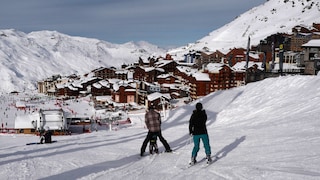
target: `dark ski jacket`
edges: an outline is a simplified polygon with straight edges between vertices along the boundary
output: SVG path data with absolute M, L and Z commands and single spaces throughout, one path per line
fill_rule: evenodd
M 194 110 L 193 113 L 190 118 L 189 125 L 189 134 L 196 135 L 204 134 L 208 134 L 207 132 L 206 123 L 207 119 L 207 115 L 205 111 L 206 110 Z

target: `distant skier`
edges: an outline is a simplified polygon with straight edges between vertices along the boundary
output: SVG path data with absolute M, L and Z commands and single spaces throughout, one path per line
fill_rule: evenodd
M 162 135 L 161 130 L 161 118 L 159 113 L 155 111 L 155 109 L 153 105 L 151 105 L 150 107 L 149 105 L 149 110 L 145 115 L 145 122 L 148 129 L 149 130 L 147 135 L 143 143 L 141 148 L 140 155 L 143 156 L 148 143 L 153 136 L 157 136 L 164 146 L 166 150 L 164 151 L 169 152 L 171 152 L 172 151 L 169 145 Z
M 40 133 L 40 144 L 47 143 L 52 143 L 52 133 L 50 132 L 48 127 L 46 127 L 43 132 Z
M 204 145 L 206 155 L 207 163 L 208 163 L 212 162 L 211 155 L 211 149 L 209 141 L 209 138 L 206 126 L 207 116 L 207 115 L 201 103 L 196 103 L 196 108 L 193 112 L 190 118 L 189 125 L 189 133 L 192 137 L 193 135 L 194 147 L 192 153 L 191 160 L 190 164 L 192 165 L 196 163 L 197 162 L 196 160 L 197 154 L 200 148 L 200 139 L 201 139 Z

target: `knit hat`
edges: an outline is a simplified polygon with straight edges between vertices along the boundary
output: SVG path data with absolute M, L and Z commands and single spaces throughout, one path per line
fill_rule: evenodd
M 203 107 L 201 103 L 197 103 L 196 106 L 196 110 L 200 111 L 200 109 L 201 111 Z

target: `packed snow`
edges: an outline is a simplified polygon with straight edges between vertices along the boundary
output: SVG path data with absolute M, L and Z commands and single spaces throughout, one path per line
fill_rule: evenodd
M 285 77 L 272 78 L 233 89 L 215 92 L 189 104 L 181 104 L 177 107 L 165 113 L 161 112 L 163 116 L 162 121 L 163 135 L 169 143 L 175 153 L 162 153 L 140 157 L 140 148 L 147 133 L 143 120 L 144 110 L 134 111 L 129 111 L 129 116 L 132 121 L 131 125 L 120 125 L 112 130 L 100 127 L 97 132 L 74 134 L 67 136 L 52 136 L 56 143 L 26 146 L 26 143 L 39 142 L 39 137 L 32 135 L 1 133 L 0 138 L 0 179 L 134 179 L 175 179 L 180 180 L 209 179 L 246 179 L 294 179 L 299 180 L 320 179 L 320 126 L 319 121 L 320 83 L 319 76 L 283 76 Z M 214 162 L 208 166 L 204 161 L 188 168 L 193 144 L 188 133 L 188 121 L 196 102 L 202 102 L 208 115 L 208 120 L 207 124 Z M 2 94 L 1 101 L 1 122 L 8 121 L 7 126 L 13 126 L 14 113 L 20 113 L 11 105 L 20 95 L 12 95 Z M 89 114 L 94 112 L 87 100 L 67 102 L 70 109 Z M 200 162 L 205 156 L 202 146 L 197 157 Z M 164 151 L 162 144 L 158 141 L 160 151 Z M 49 107 L 49 99 L 42 104 Z

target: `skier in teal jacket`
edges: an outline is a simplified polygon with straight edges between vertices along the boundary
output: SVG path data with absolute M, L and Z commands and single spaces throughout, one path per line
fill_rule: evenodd
M 196 103 L 196 108 L 193 112 L 190 118 L 189 125 L 189 133 L 192 137 L 193 135 L 194 147 L 192 153 L 191 160 L 190 164 L 193 164 L 197 162 L 196 160 L 197 154 L 200 148 L 200 139 L 203 142 L 205 150 L 207 161 L 207 162 L 211 162 L 212 161 L 211 156 L 211 150 L 207 129 L 206 127 L 207 115 L 201 103 Z

